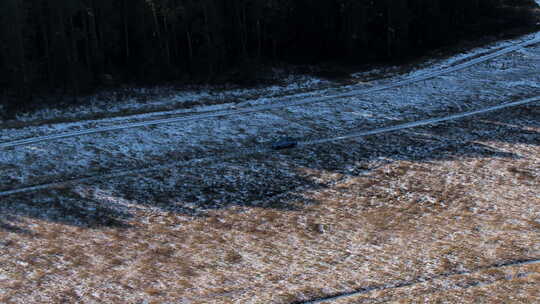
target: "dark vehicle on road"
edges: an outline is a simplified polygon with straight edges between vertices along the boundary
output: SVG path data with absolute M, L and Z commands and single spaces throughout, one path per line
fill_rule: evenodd
M 275 142 L 271 145 L 271 148 L 274 150 L 280 150 L 293 148 L 297 146 L 298 144 L 297 140 L 293 138 L 287 137 L 285 138 L 283 138 Z

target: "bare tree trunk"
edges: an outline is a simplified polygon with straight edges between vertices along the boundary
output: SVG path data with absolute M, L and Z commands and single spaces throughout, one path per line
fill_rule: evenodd
M 45 57 L 47 68 L 47 78 L 49 82 L 49 87 L 54 87 L 54 75 L 52 71 L 51 59 L 49 42 L 49 38 L 46 30 L 44 26 L 42 31 L 44 46 Z
M 169 37 L 168 26 L 167 21 L 165 16 L 163 16 L 164 35 L 165 44 L 165 48 L 166 62 L 167 66 L 171 66 L 171 54 L 170 50 Z
M 127 11 L 128 13 L 127 4 L 127 0 L 124 0 L 123 3 L 124 10 L 123 14 L 124 32 L 125 45 L 126 61 L 128 61 L 130 56 L 129 34 L 128 28 Z
M 90 45 L 92 62 L 90 63 L 92 67 L 94 74 L 94 78 L 96 79 L 103 73 L 104 67 L 103 57 L 99 43 L 97 35 L 96 13 L 96 9 L 93 5 L 92 7 L 88 9 L 89 25 Z
M 208 17 L 207 7 L 208 6 L 204 5 L 203 10 L 204 19 L 205 27 L 205 37 L 207 41 L 207 51 L 208 57 L 209 57 L 207 61 L 208 63 L 208 75 L 210 78 L 213 74 L 213 70 L 214 52 L 212 45 L 212 42 Z
M 186 31 L 188 45 L 189 55 L 189 60 L 192 61 L 193 59 L 193 54 L 194 56 L 193 50 L 191 34 L 189 30 Z
M 258 59 L 260 59 L 262 54 L 262 36 L 261 23 L 259 18 L 257 21 L 257 32 L 258 46 L 257 55 Z
M 78 97 L 80 89 L 79 85 L 80 81 L 79 68 L 79 59 L 77 45 L 77 41 L 75 35 L 74 36 L 75 31 L 73 21 L 73 16 L 69 16 L 69 24 L 71 32 L 71 45 L 68 59 L 70 62 L 70 79 L 71 77 L 74 92 L 74 96 L 75 100 Z
M 21 96 L 25 95 L 28 78 L 26 68 L 24 43 L 22 30 L 23 28 L 23 9 L 21 0 L 1 0 L 4 2 L 0 4 L 0 11 L 4 11 L 4 24 L 1 24 L 2 29 L 1 30 L 7 43 L 4 54 L 10 81 L 17 94 Z

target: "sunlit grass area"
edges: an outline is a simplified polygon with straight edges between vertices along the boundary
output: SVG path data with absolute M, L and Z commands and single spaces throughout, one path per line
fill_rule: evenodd
M 178 168 L 149 175 L 107 181 L 3 199 L 1 209 L 0 286 L 1 302 L 59 302 L 118 303 L 148 301 L 158 303 L 169 301 L 199 303 L 292 303 L 375 286 L 389 286 L 404 281 L 420 281 L 442 275 L 476 270 L 506 262 L 538 258 L 540 253 L 539 154 L 538 106 L 530 106 L 476 119 L 406 133 L 298 150 L 265 157 L 244 158 L 197 168 Z M 505 292 L 511 285 L 525 290 L 519 297 L 533 297 L 536 274 L 467 289 L 425 293 L 425 298 L 450 303 L 460 296 L 478 300 L 489 291 L 489 299 L 507 299 L 512 293 Z M 525 273 L 535 273 L 535 267 Z

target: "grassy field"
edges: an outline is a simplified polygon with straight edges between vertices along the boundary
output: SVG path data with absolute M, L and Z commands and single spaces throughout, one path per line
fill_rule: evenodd
M 320 303 L 346 304 L 363 303 L 537 303 L 540 296 L 538 287 L 540 267 L 536 265 L 497 267 L 465 275 L 453 275 L 427 282 L 419 282 L 410 286 L 397 288 L 391 288 L 380 291 L 366 292 L 361 295 L 345 297 L 336 300 Z
M 342 303 L 367 303 L 387 301 L 427 303 L 532 303 L 539 298 L 540 272 L 538 266 L 496 267 L 504 263 L 540 258 L 540 107 L 533 105 L 464 121 L 390 135 L 290 151 L 279 154 L 250 157 L 191 168 L 177 168 L 143 177 L 134 177 L 2 199 L 0 211 L 12 215 L 35 215 L 0 221 L 0 303 L 294 303 L 367 288 L 391 287 L 402 282 L 419 282 L 413 286 L 376 291 Z M 189 203 L 202 196 L 206 198 L 200 204 Z
M 534 303 L 538 299 L 539 271 L 537 264 L 523 265 L 519 262 L 540 260 L 540 107 L 538 103 L 450 123 L 346 141 L 308 146 L 296 149 L 183 165 L 185 160 L 236 152 L 241 148 L 266 147 L 286 136 L 304 139 L 333 136 L 463 112 L 537 96 L 540 82 L 539 65 L 540 45 L 533 45 L 465 69 L 397 88 L 265 112 L 167 124 L 69 138 L 0 150 L 0 303 L 302 303 L 353 292 L 360 293 L 330 303 L 456 303 Z M 127 118 L 119 118 L 0 129 L 0 142 L 119 124 Z M 485 48 L 409 74 L 358 85 L 368 87 L 395 82 L 465 60 Z M 55 186 L 50 189 L 5 196 L 3 191 L 85 177 L 97 176 L 102 178 Z M 112 179 L 109 173 L 128 169 L 132 174 Z M 161 170 L 131 171 L 160 165 Z M 335 88 L 313 96 L 340 93 Z

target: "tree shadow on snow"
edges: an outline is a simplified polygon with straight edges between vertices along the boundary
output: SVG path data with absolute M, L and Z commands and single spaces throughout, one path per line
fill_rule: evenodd
M 198 166 L 173 169 L 154 173 L 143 177 L 126 177 L 110 186 L 107 181 L 87 186 L 87 188 L 108 188 L 109 196 L 119 199 L 105 202 L 91 193 L 81 193 L 73 189 L 61 193 L 50 191 L 50 199 L 41 202 L 30 199 L 32 194 L 5 199 L 0 208 L 0 231 L 19 233 L 29 233 L 16 225 L 19 218 L 32 218 L 89 228 L 112 227 L 129 228 L 127 221 L 134 218 L 133 212 L 116 201 L 125 201 L 132 205 L 196 217 L 205 217 L 210 211 L 224 210 L 233 206 L 293 211 L 301 211 L 304 207 L 320 203 L 306 197 L 306 191 L 316 191 L 330 187 L 332 183 L 351 176 L 369 176 L 370 172 L 389 162 L 402 161 L 425 163 L 456 159 L 479 159 L 502 158 L 512 160 L 523 157 L 511 149 L 512 145 L 522 144 L 540 146 L 540 133 L 528 127 L 540 128 L 540 107 L 535 105 L 456 122 L 341 142 L 309 146 L 304 148 L 281 151 L 270 155 L 256 155 Z M 503 150 L 481 142 L 498 142 L 510 144 Z
M 0 231 L 19 233 L 31 234 L 31 231 L 19 227 L 22 222 L 27 218 L 53 222 L 63 224 L 93 229 L 104 227 L 109 227 L 126 228 L 130 227 L 125 221 L 133 216 L 128 212 L 105 206 L 97 202 L 93 202 L 88 199 L 71 195 L 67 197 L 55 191 L 50 191 L 50 198 L 45 200 L 28 199 L 28 195 L 18 195 L 14 197 L 2 200 L 0 207 Z

